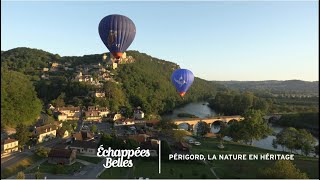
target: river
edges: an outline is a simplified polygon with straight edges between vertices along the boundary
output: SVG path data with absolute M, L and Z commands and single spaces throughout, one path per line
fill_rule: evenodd
M 209 116 L 213 116 L 217 114 L 214 110 L 209 107 L 207 102 L 196 102 L 194 103 L 190 103 L 184 106 L 174 109 L 172 113 L 168 114 L 162 116 L 163 119 L 181 119 L 181 117 L 177 117 L 179 113 L 187 113 L 195 115 L 199 117 L 200 118 L 205 118 Z M 282 149 L 279 145 L 276 149 L 272 145 L 273 139 L 277 138 L 273 135 L 270 135 L 263 139 L 257 141 L 253 141 L 253 146 L 265 149 L 272 150 L 282 151 Z M 274 133 L 279 133 L 283 128 L 284 127 L 274 126 L 271 124 L 270 126 Z M 220 128 L 220 126 L 212 126 L 211 128 L 211 132 L 215 133 L 219 132 Z M 186 124 L 182 124 L 178 127 L 184 129 L 188 129 L 188 125 Z M 232 140 L 228 137 L 223 138 L 228 141 Z M 315 143 L 319 144 L 319 139 L 315 138 L 317 142 Z M 301 153 L 300 151 L 296 151 L 296 153 Z

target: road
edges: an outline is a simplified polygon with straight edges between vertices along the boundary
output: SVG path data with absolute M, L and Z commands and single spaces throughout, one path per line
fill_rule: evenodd
M 82 168 L 80 172 L 76 174 L 72 175 L 58 175 L 43 173 L 44 176 L 48 179 L 97 179 L 97 178 L 105 169 L 103 165 L 105 163 L 105 159 L 103 159 L 100 163 L 96 164 L 89 165 Z M 25 178 L 28 179 L 34 179 L 34 174 L 25 174 Z M 10 177 L 13 178 L 15 177 Z
M 96 125 L 98 133 L 99 132 L 104 132 L 108 134 L 111 134 L 112 132 L 112 127 L 113 125 L 109 123 L 103 122 L 93 122 L 87 121 L 89 122 L 83 122 L 83 120 L 79 120 L 78 125 L 77 131 L 80 131 L 81 130 L 81 126 L 84 125 L 84 126 L 88 126 L 89 130 L 90 129 L 92 125 Z
M 33 153 L 30 151 L 22 151 L 24 152 L 20 152 L 5 158 L 2 158 L 1 161 L 1 171 L 8 167 L 9 166 L 10 166 L 18 162 L 27 157 L 32 155 Z
M 8 157 L 2 158 L 1 159 L 1 171 L 10 166 L 22 160 L 27 157 L 32 155 L 35 148 L 34 146 L 33 148 L 24 150 L 25 151 L 15 153 Z M 63 141 L 61 140 L 63 139 L 56 138 L 51 140 L 50 141 L 39 144 L 36 146 L 52 147 L 57 144 Z

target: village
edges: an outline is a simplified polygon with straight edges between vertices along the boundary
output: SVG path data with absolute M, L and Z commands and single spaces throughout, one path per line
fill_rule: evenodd
M 117 68 L 119 63 L 120 64 L 132 63 L 136 60 L 131 56 L 127 56 L 125 52 L 124 52 L 121 58 L 118 59 L 114 58 L 112 54 L 108 56 L 105 54 L 102 55 L 102 59 L 97 63 L 75 65 L 70 62 L 50 62 L 47 67 L 40 70 L 40 78 L 45 80 L 49 80 L 53 76 L 54 76 L 58 73 L 64 73 L 68 72 L 73 74 L 72 81 L 75 82 L 83 82 L 97 87 L 98 88 L 102 86 L 104 82 L 108 81 L 112 82 L 116 82 L 114 79 L 114 74 L 111 72 Z M 95 95 L 93 91 L 91 95 L 98 97 L 104 97 L 103 93 L 96 92 Z
M 159 152 L 159 140 L 166 140 L 175 148 L 177 152 L 183 152 L 188 153 L 190 145 L 181 141 L 177 141 L 171 136 L 163 132 L 158 128 L 159 120 L 144 120 L 145 115 L 139 106 L 134 111 L 131 118 L 124 118 L 121 113 L 110 112 L 107 107 L 90 106 L 85 108 L 75 107 L 61 107 L 55 108 L 51 104 L 46 107 L 54 113 L 55 121 L 47 123 L 41 118 L 35 126 L 29 128 L 31 133 L 27 145 L 20 146 L 18 140 L 14 139 L 14 130 L 2 132 L 1 151 L 1 159 L 9 162 L 14 160 L 19 162 L 20 154 L 24 154 L 30 156 L 34 154 L 44 153 L 43 150 L 47 154 L 42 163 L 52 164 L 52 168 L 56 165 L 71 166 L 76 162 L 86 164 L 83 157 L 97 158 L 97 151 L 101 138 L 105 135 L 110 135 L 114 138 L 122 140 L 124 142 L 131 140 L 138 144 L 140 148 L 149 149 L 152 157 L 157 157 Z M 81 172 L 81 169 L 76 169 L 72 174 Z M 74 128 L 65 128 L 65 126 L 71 126 Z M 14 155 L 13 159 L 10 158 Z

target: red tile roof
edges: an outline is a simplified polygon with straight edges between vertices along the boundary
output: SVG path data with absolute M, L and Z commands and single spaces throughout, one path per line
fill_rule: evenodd
M 52 157 L 65 158 L 70 158 L 71 154 L 72 154 L 72 150 L 66 149 L 51 149 L 51 150 L 48 155 L 48 157 Z

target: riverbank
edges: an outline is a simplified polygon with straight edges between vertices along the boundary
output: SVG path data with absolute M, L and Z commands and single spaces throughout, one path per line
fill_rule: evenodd
M 192 114 L 186 113 L 180 113 L 176 115 L 179 117 L 192 118 L 199 118 L 199 117 Z

